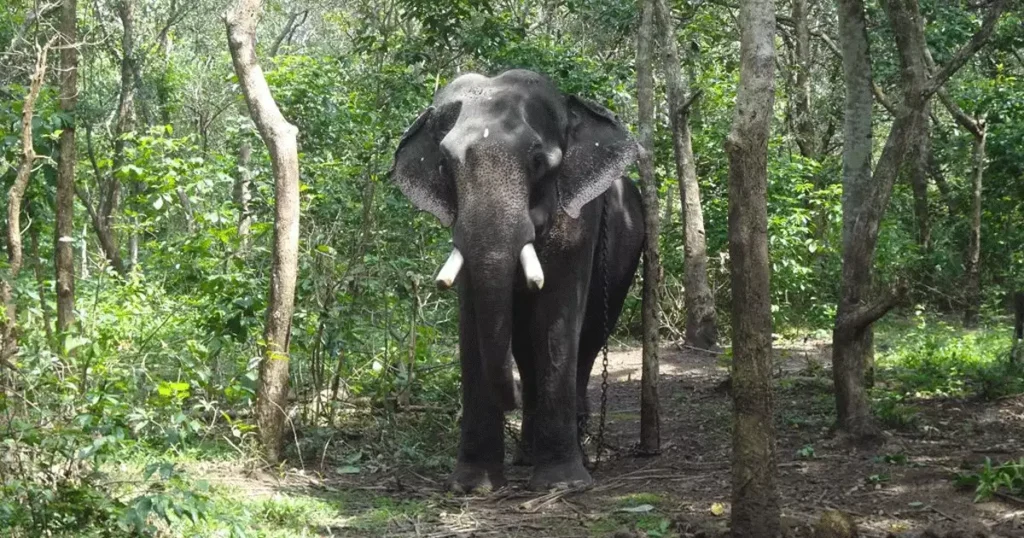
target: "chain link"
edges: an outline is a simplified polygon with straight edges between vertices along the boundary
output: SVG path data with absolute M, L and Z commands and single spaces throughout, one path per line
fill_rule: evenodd
M 594 464 L 595 471 L 599 466 L 604 442 L 604 437 L 606 420 L 608 380 L 608 341 L 610 337 L 609 316 L 609 290 L 607 258 L 608 227 L 607 218 L 607 199 L 602 206 L 600 241 L 601 268 L 603 277 L 602 287 L 603 297 L 603 330 L 601 399 L 598 431 Z

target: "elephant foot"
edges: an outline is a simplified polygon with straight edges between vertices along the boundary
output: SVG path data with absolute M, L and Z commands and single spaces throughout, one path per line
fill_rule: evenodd
M 573 458 L 568 462 L 540 465 L 535 468 L 529 484 L 529 489 L 536 490 L 566 489 L 589 486 L 594 481 L 579 458 Z
M 456 494 L 486 494 L 498 489 L 505 485 L 506 481 L 503 471 L 502 464 L 474 464 L 459 462 L 450 476 L 447 483 L 448 489 Z

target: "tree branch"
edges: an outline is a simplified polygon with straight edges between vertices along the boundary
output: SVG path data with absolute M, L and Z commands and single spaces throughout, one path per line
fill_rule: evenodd
M 876 82 L 873 80 L 871 81 L 872 91 L 877 102 L 891 115 L 895 117 L 897 112 L 895 106 Z M 842 54 L 835 42 L 828 34 L 819 30 L 811 30 L 811 35 L 819 38 L 825 44 L 828 49 L 834 53 L 837 57 L 842 58 Z
M 289 17 L 284 27 L 275 39 L 268 52 L 268 57 L 273 57 L 277 55 L 280 47 L 285 40 L 289 36 L 293 33 L 295 29 L 305 21 L 305 16 L 308 12 L 308 10 L 298 11 L 290 13 Z M 302 22 L 297 23 L 299 16 L 303 16 Z
M 893 308 L 903 301 L 908 291 L 907 285 L 902 282 L 885 296 L 877 298 L 874 302 L 866 304 L 862 303 L 838 319 L 836 324 L 837 330 L 840 334 L 850 334 L 863 329 L 880 319 Z
M 993 32 L 999 19 L 1008 7 L 1008 0 L 994 0 L 986 15 L 982 26 L 972 37 L 969 42 L 959 49 L 941 70 L 930 79 L 923 92 L 923 98 L 927 99 L 937 91 L 977 52 L 983 47 Z
M 936 92 L 939 99 L 956 122 L 962 127 L 970 132 L 976 137 L 983 137 L 983 132 L 982 126 L 978 120 L 967 115 L 957 103 L 952 98 L 945 87 L 939 87 Z M 931 73 L 935 71 L 936 65 L 929 49 L 926 47 L 924 51 L 924 61 Z

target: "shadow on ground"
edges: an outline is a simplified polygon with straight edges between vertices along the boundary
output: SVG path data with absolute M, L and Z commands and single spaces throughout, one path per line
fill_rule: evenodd
M 315 529 L 320 536 L 459 537 L 616 537 L 719 536 L 728 532 L 731 401 L 724 382 L 728 372 L 718 355 L 673 348 L 662 351 L 660 394 L 662 406 L 662 454 L 652 457 L 636 456 L 632 450 L 639 433 L 639 382 L 641 355 L 639 350 L 614 351 L 610 356 L 606 445 L 611 447 L 594 476 L 596 485 L 590 490 L 546 497 L 524 489 L 529 469 L 509 467 L 510 486 L 487 497 L 455 497 L 442 490 L 443 472 L 396 468 L 352 477 L 329 470 L 322 476 L 289 472 L 283 478 L 235 477 L 228 482 L 252 495 L 315 496 L 339 512 L 333 523 Z M 776 425 L 778 434 L 779 486 L 787 536 L 811 536 L 811 526 L 823 512 L 838 509 L 852 516 L 863 536 L 1024 536 L 1024 509 L 1012 501 L 973 503 L 973 492 L 955 489 L 952 478 L 964 465 L 977 465 L 987 457 L 1002 461 L 1021 456 L 1020 440 L 1024 438 L 1024 397 L 991 402 L 936 401 L 921 403 L 914 431 L 891 431 L 884 446 L 871 452 L 842 447 L 828 430 L 835 419 L 826 354 L 816 345 L 776 348 Z M 589 393 L 593 409 L 598 409 L 601 361 L 597 361 Z

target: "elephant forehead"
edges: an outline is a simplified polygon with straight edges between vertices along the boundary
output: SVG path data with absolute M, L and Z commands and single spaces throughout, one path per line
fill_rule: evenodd
M 464 106 L 459 119 L 441 141 L 441 145 L 449 155 L 460 164 L 466 164 L 467 151 L 472 147 L 484 149 L 488 161 L 508 159 L 505 165 L 515 165 L 511 156 L 523 154 L 533 145 L 539 141 L 539 136 L 526 122 L 522 115 L 522 106 L 503 110 L 490 107 Z

